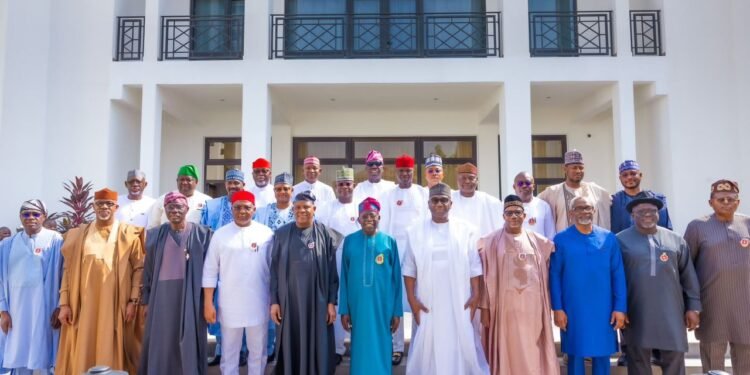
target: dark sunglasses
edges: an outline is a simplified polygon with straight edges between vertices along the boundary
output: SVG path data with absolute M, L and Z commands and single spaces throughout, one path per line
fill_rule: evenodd
M 379 167 L 383 165 L 383 162 L 379 161 L 370 161 L 372 162 L 367 162 L 366 165 L 368 167 Z
M 519 181 L 515 184 L 519 187 L 529 187 L 533 185 L 533 182 L 529 181 Z
M 42 216 L 43 215 L 39 212 L 23 212 L 21 215 L 25 218 L 29 218 L 31 217 L 38 218 Z

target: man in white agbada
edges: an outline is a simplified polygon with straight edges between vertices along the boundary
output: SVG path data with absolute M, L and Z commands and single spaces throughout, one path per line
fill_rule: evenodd
M 478 176 L 478 168 L 471 163 L 467 163 L 460 165 L 457 169 L 457 183 L 459 190 L 452 192 L 452 207 L 450 211 L 451 217 L 459 218 L 467 221 L 473 224 L 478 228 L 480 237 L 483 237 L 501 228 L 505 222 L 502 217 L 503 207 L 503 203 L 498 199 L 484 192 L 477 190 L 479 181 Z
M 260 209 L 270 204 L 275 202 L 274 186 L 271 182 L 271 162 L 263 158 L 257 158 L 252 164 L 252 175 L 254 183 L 250 185 L 248 189 L 255 196 L 256 202 L 256 208 Z
M 325 203 L 335 201 L 336 197 L 332 188 L 328 185 L 318 180 L 323 170 L 319 159 L 314 156 L 309 156 L 304 159 L 303 166 L 304 179 L 305 180 L 293 186 L 293 197 L 296 197 L 297 195 L 306 191 L 310 191 L 316 196 L 316 204 L 319 206 Z
M 41 374 L 49 374 L 55 360 L 59 336 L 59 320 L 54 328 L 50 325 L 51 317 L 56 318 L 63 259 L 60 250 L 64 238 L 58 233 L 42 227 L 48 213 L 44 203 L 36 199 L 24 202 L 21 207 L 19 216 L 24 230 L 0 242 L 0 326 L 3 330 L 0 334 L 0 368 L 15 374 L 31 374 L 36 371 Z
M 177 183 L 178 191 L 187 197 L 188 201 L 189 209 L 186 220 L 191 223 L 200 224 L 203 211 L 207 201 L 213 198 L 196 190 L 199 180 L 197 169 L 192 165 L 185 165 L 179 169 L 177 177 Z M 147 229 L 160 226 L 162 224 L 168 222 L 164 208 L 164 199 L 166 193 L 158 198 L 156 203 L 151 206 L 153 206 L 149 217 Z
M 440 183 L 430 188 L 428 202 L 430 217 L 412 226 L 407 237 L 406 257 L 402 271 L 409 301 L 415 322 L 419 327 L 410 348 L 406 373 L 410 375 L 426 374 L 437 375 L 462 375 L 489 374 L 489 370 L 480 341 L 472 326 L 472 320 L 480 302 L 480 287 L 482 272 L 481 260 L 477 250 L 478 233 L 474 226 L 460 219 L 448 219 L 451 206 L 451 191 L 448 185 Z
M 413 183 L 415 160 L 405 153 L 395 160 L 398 184 L 395 188 L 386 193 L 381 200 L 381 219 L 379 227 L 381 231 L 395 238 L 398 246 L 401 266 L 404 262 L 407 231 L 410 226 L 425 219 L 428 215 L 426 189 Z M 404 326 L 403 319 L 396 332 L 393 333 L 393 365 L 399 365 L 402 361 L 404 349 Z M 404 312 L 405 314 L 410 312 L 405 289 L 402 291 Z M 413 338 L 416 327 L 413 323 L 410 335 Z
M 315 220 L 334 230 L 343 236 L 347 236 L 361 229 L 358 219 L 358 205 L 353 202 L 354 178 L 354 172 L 352 168 L 342 167 L 336 171 L 336 188 L 337 200 L 326 204 L 319 209 L 316 214 Z M 337 366 L 341 361 L 343 356 L 346 351 L 345 339 L 351 335 L 345 330 L 341 324 L 334 324 L 334 332 L 336 352 L 337 357 L 336 362 Z M 337 271 L 340 275 L 343 247 L 343 240 L 336 250 L 336 257 Z
M 150 212 L 155 201 L 154 198 L 144 195 L 144 190 L 148 185 L 145 173 L 138 169 L 128 171 L 125 183 L 128 193 L 126 196 L 120 196 L 117 203 L 120 206 L 116 213 L 116 219 L 122 222 L 133 225 L 143 227 L 147 227 Z
M 379 200 L 390 190 L 394 188 L 395 184 L 391 181 L 382 179 L 384 170 L 384 160 L 382 154 L 376 150 L 371 150 L 366 157 L 365 162 L 366 169 L 368 180 L 358 183 L 354 191 L 354 202 L 360 202 L 369 197 Z
M 517 196 L 522 199 L 524 211 L 526 215 L 523 225 L 524 229 L 532 231 L 541 235 L 548 239 L 552 240 L 556 234 L 554 217 L 549 204 L 539 198 L 534 196 L 535 181 L 532 175 L 527 172 L 520 172 L 515 176 L 513 188 Z
M 565 182 L 547 187 L 538 197 L 549 204 L 555 219 L 556 232 L 560 232 L 574 224 L 569 214 L 570 202 L 576 197 L 580 196 L 589 198 L 595 206 L 595 214 L 593 218 L 593 224 L 609 231 L 611 222 L 610 209 L 612 197 L 605 189 L 592 182 L 583 181 L 584 175 L 584 161 L 581 153 L 575 149 L 564 154 L 564 164 Z
M 266 362 L 267 326 L 269 321 L 270 291 L 270 266 L 273 231 L 266 226 L 252 220 L 255 209 L 253 194 L 244 190 L 232 194 L 232 210 L 235 221 L 219 229 L 213 235 L 204 263 L 203 278 L 204 298 L 203 302 L 205 319 L 209 323 L 214 323 L 218 320 L 221 324 L 223 350 L 220 366 L 222 374 L 239 375 L 239 358 L 243 335 L 246 334 L 248 353 L 248 374 L 264 374 Z M 218 315 L 213 303 L 213 296 L 217 282 L 221 282 L 218 299 Z

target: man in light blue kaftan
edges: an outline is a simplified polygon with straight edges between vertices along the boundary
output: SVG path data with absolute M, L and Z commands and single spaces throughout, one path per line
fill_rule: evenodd
M 351 374 L 391 374 L 392 370 L 392 333 L 396 331 L 403 313 L 400 262 L 397 245 L 395 239 L 377 230 L 379 219 L 380 204 L 373 198 L 369 197 L 359 204 L 359 222 L 363 229 L 346 236 L 344 240 L 339 291 L 339 312 L 342 317 L 341 323 L 346 330 L 352 332 L 351 347 Z
M 589 197 L 574 197 L 570 204 L 570 211 L 574 224 L 557 234 L 554 239 L 556 250 L 551 257 L 549 279 L 550 295 L 555 324 L 561 329 L 562 351 L 568 355 L 568 375 L 583 375 L 585 371 L 583 358 L 592 357 L 594 375 L 610 374 L 609 356 L 618 351 L 617 338 L 617 330 L 624 326 L 627 303 L 626 284 L 621 252 L 618 241 L 613 233 L 592 224 L 595 213 L 595 203 Z
M 62 257 L 60 250 L 63 240 L 59 233 L 43 228 L 47 213 L 44 203 L 37 199 L 23 202 L 20 212 L 20 217 L 24 230 L 0 242 L 0 325 L 2 329 L 0 336 L 0 365 L 2 373 L 13 369 L 13 374 L 32 374 L 36 369 L 42 374 L 48 374 L 55 361 L 59 336 L 59 327 L 55 330 L 50 324 L 50 318 L 56 314 L 62 270 Z
M 232 210 L 230 200 L 233 194 L 238 191 L 244 189 L 245 185 L 243 171 L 236 169 L 231 169 L 225 172 L 225 185 L 226 195 L 206 201 L 206 206 L 202 213 L 200 224 L 206 226 L 210 227 L 213 232 L 226 225 L 233 222 Z M 215 357 L 209 361 L 209 366 L 215 366 L 220 363 L 221 355 L 221 332 L 220 323 L 208 324 L 208 332 L 216 337 Z M 244 344 L 240 356 L 241 367 L 247 362 L 247 350 Z M 218 308 L 216 297 L 213 304 Z M 218 296 L 218 290 L 214 297 Z

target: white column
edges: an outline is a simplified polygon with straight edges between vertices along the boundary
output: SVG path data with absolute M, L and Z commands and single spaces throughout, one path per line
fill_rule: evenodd
M 247 83 L 243 85 L 242 112 L 242 128 L 241 132 L 242 138 L 242 170 L 249 168 L 252 161 L 259 157 L 270 158 L 271 154 L 270 146 L 271 130 L 271 106 L 268 89 L 265 83 L 254 83 Z
M 635 119 L 634 98 L 633 81 L 620 81 L 612 87 L 613 129 L 613 141 L 615 153 L 615 162 L 618 166 L 622 161 L 630 159 L 636 160 L 636 132 Z
M 161 34 L 160 5 L 160 0 L 145 0 L 145 9 L 144 42 L 144 52 L 143 61 L 156 61 L 159 56 Z
M 145 193 L 152 196 L 158 196 L 160 193 L 159 186 L 160 178 L 162 119 L 162 99 L 160 91 L 156 84 L 144 84 L 142 91 L 141 120 L 140 145 L 140 157 L 139 168 L 146 173 L 149 183 L 146 189 Z
M 269 21 L 272 7 L 269 0 L 254 0 L 245 2 L 244 35 L 244 59 L 249 60 L 268 59 L 269 27 Z
M 632 57 L 630 35 L 630 0 L 613 0 L 613 12 L 612 16 L 613 20 L 613 39 L 615 43 L 616 53 L 619 58 L 628 58 Z
M 529 58 L 529 14 L 528 0 L 504 0 L 502 3 L 502 32 L 501 36 L 503 52 L 505 57 L 524 57 Z
M 500 101 L 499 122 L 500 144 L 500 157 L 501 197 L 513 192 L 511 185 L 516 174 L 521 171 L 532 171 L 532 160 L 531 137 L 532 133 L 531 112 L 531 103 L 530 82 L 523 80 L 505 81 Z

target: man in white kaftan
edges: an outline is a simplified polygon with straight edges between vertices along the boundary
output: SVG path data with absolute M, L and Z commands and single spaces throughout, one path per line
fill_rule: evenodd
M 321 167 L 320 160 L 314 156 L 308 156 L 303 163 L 304 182 L 303 181 L 293 186 L 293 197 L 296 197 L 297 195 L 306 191 L 310 191 L 315 195 L 317 204 L 321 205 L 325 203 L 335 201 L 336 197 L 332 187 L 318 180 L 323 170 Z
M 266 226 L 251 220 L 254 213 L 254 196 L 249 191 L 239 191 L 232 195 L 232 210 L 235 221 L 219 229 L 213 235 L 204 263 L 203 281 L 204 295 L 204 315 L 208 323 L 215 323 L 218 319 L 221 324 L 223 351 L 220 365 L 222 374 L 239 375 L 239 357 L 243 335 L 246 334 L 248 353 L 248 374 L 262 374 L 265 369 L 267 355 L 266 350 L 270 300 L 270 260 L 273 231 Z M 218 315 L 213 303 L 213 296 L 217 282 L 221 282 L 218 300 Z
M 144 190 L 148 184 L 146 178 L 145 173 L 139 170 L 132 170 L 127 173 L 125 184 L 128 191 L 127 195 L 119 196 L 118 201 L 119 208 L 116 212 L 116 219 L 127 224 L 143 227 L 147 227 L 149 215 L 155 201 L 155 199 L 144 194 Z
M 345 237 L 361 229 L 358 220 L 358 208 L 357 204 L 353 203 L 354 177 L 354 173 L 352 168 L 343 167 L 336 171 L 336 186 L 337 200 L 324 205 L 317 211 L 315 220 L 334 230 Z M 345 330 L 341 324 L 335 323 L 334 328 L 335 344 L 338 364 L 346 351 L 345 342 L 346 337 L 350 337 L 350 334 Z M 337 271 L 340 275 L 343 249 L 343 240 L 336 250 L 336 259 Z
M 471 163 L 466 163 L 461 165 L 457 169 L 457 183 L 459 190 L 452 192 L 452 207 L 450 211 L 451 217 L 459 218 L 469 222 L 476 226 L 479 231 L 479 236 L 483 237 L 499 229 L 503 226 L 504 222 L 502 215 L 503 209 L 503 203 L 498 199 L 484 192 L 477 190 L 479 181 L 478 176 L 478 168 Z
M 248 190 L 255 196 L 256 208 L 260 209 L 276 201 L 274 191 L 274 186 L 271 182 L 271 162 L 263 158 L 257 158 L 252 164 L 252 173 L 253 183 L 248 186 Z
M 548 203 L 534 196 L 535 182 L 534 178 L 529 172 L 520 172 L 515 176 L 513 188 L 517 196 L 521 198 L 526 217 L 523 224 L 524 229 L 532 231 L 541 235 L 548 239 L 553 239 L 556 234 L 554 217 L 551 209 Z
M 382 179 L 384 171 L 384 160 L 382 154 L 376 150 L 371 150 L 368 154 L 365 160 L 366 171 L 368 179 L 357 184 L 354 190 L 354 202 L 360 202 L 369 197 L 379 200 L 390 190 L 394 188 L 395 184 L 391 181 Z
M 490 374 L 480 341 L 472 326 L 472 319 L 480 302 L 480 286 L 482 271 L 481 260 L 477 250 L 478 234 L 474 226 L 460 219 L 448 219 L 451 206 L 450 187 L 442 182 L 430 188 L 429 210 L 431 214 L 429 218 L 412 226 L 407 237 L 406 256 L 402 272 L 414 319 L 419 326 L 411 346 L 406 371 L 407 375 L 427 374 L 436 375 L 469 375 Z

